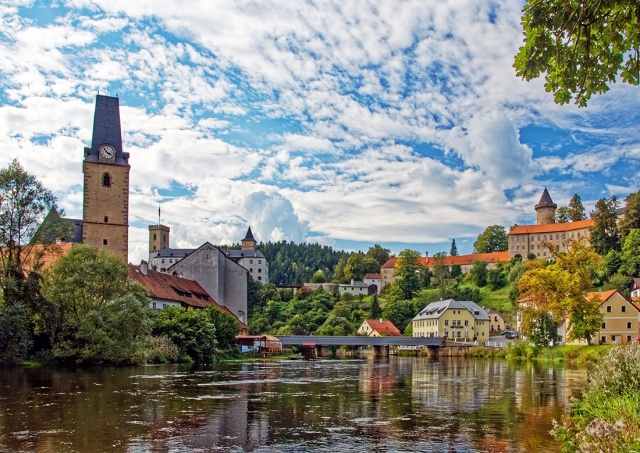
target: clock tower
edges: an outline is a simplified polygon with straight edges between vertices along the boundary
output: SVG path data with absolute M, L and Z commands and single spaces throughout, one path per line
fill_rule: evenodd
M 86 147 L 83 165 L 84 183 L 82 235 L 82 242 L 97 248 L 102 248 L 120 255 L 128 262 L 128 220 L 129 198 L 129 154 L 123 152 L 119 111 L 119 98 L 97 95 L 96 100 L 91 147 Z

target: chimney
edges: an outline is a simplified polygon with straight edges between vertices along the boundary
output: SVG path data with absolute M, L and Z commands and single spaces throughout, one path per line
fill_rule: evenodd
M 148 273 L 148 264 L 146 261 L 142 260 L 140 264 L 140 272 L 144 275 L 146 276 Z

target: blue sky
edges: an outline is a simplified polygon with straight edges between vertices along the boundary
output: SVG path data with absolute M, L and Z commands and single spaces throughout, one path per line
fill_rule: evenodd
M 16 157 L 54 193 L 69 217 L 82 217 L 82 149 L 90 143 L 95 93 L 119 95 L 125 148 L 131 154 L 130 261 L 137 262 L 147 255 L 148 224 L 156 223 L 159 203 L 162 207 L 162 222 L 172 227 L 172 247 L 195 247 L 207 241 L 221 245 L 240 241 L 250 224 L 257 239 L 319 242 L 339 249 L 364 250 L 378 242 L 396 253 L 406 248 L 431 253 L 448 250 L 454 237 L 461 253 L 471 253 L 474 240 L 489 224 L 508 226 L 534 222 L 533 206 L 546 186 L 555 202 L 562 206 L 577 192 L 590 212 L 597 199 L 615 194 L 621 197 L 638 190 L 636 175 L 640 165 L 640 89 L 619 83 L 604 95 L 593 98 L 587 108 L 555 105 L 542 80 L 525 82 L 515 76 L 512 58 L 521 44 L 520 13 L 523 3 L 511 0 L 282 2 L 278 1 L 199 2 L 186 9 L 179 1 L 74 0 L 51 2 L 21 0 L 0 3 L 0 165 Z

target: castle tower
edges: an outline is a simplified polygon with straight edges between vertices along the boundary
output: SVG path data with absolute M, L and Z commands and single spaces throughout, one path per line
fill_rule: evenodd
M 97 95 L 93 128 L 92 144 L 90 148 L 85 148 L 85 156 L 83 164 L 84 181 L 83 208 L 82 242 L 97 248 L 102 248 L 121 255 L 128 262 L 128 235 L 129 179 L 130 165 L 128 164 L 129 154 L 123 152 L 119 111 L 119 98 Z
M 545 188 L 538 204 L 535 205 L 535 209 L 537 213 L 537 225 L 546 224 L 551 224 L 555 223 L 555 215 L 557 204 L 553 203 L 549 194 L 546 188 Z
M 149 252 L 150 256 L 161 250 L 165 249 L 170 248 L 170 238 L 169 240 L 170 229 L 168 226 L 160 225 L 149 225 Z
M 249 227 L 245 237 L 241 242 L 241 249 L 244 250 L 249 250 L 254 251 L 256 248 L 256 241 L 254 238 L 250 227 Z

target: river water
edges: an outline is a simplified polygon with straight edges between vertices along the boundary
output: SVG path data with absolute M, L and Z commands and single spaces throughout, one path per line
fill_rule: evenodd
M 58 369 L 0 369 L 0 451 L 17 452 L 210 452 L 388 452 L 557 452 L 560 446 L 549 436 L 552 418 L 559 418 L 570 397 L 577 394 L 586 381 L 586 370 L 529 362 L 451 358 L 436 360 L 394 357 L 387 359 L 365 359 L 301 361 L 274 361 L 220 364 L 205 368 L 173 365 L 122 368 Z

